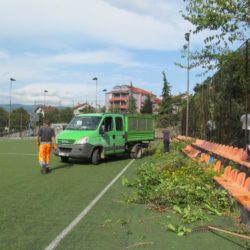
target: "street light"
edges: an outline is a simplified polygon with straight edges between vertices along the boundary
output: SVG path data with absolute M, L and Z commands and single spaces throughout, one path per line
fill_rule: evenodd
M 104 105 L 106 109 L 107 103 L 107 96 L 106 95 L 107 89 L 105 89 L 101 90 L 105 93 L 105 102 Z
M 9 113 L 8 126 L 9 130 L 8 128 L 8 136 L 10 136 L 10 131 L 11 127 L 10 129 L 11 125 L 11 96 L 12 92 L 11 94 L 12 90 L 12 82 L 17 80 L 13 79 L 15 78 L 10 78 L 10 98 L 9 109 Z
M 44 109 L 46 105 L 45 99 L 46 101 L 46 93 L 48 93 L 48 90 L 44 90 Z
M 192 31 L 187 32 L 189 33 L 185 33 L 185 38 L 187 42 L 188 42 L 187 47 L 186 46 L 184 47 L 187 48 L 187 64 L 188 62 L 187 69 L 187 101 L 186 118 L 186 138 L 188 135 L 189 119 L 189 81 L 190 65 L 190 32 Z
M 46 93 L 48 93 L 48 90 L 44 90 L 44 112 L 43 119 L 45 119 L 45 113 L 46 101 L 45 103 L 46 99 Z
M 98 79 L 99 78 L 95 77 L 91 80 L 95 80 L 96 82 L 96 106 L 95 104 L 97 110 L 97 89 L 98 83 Z

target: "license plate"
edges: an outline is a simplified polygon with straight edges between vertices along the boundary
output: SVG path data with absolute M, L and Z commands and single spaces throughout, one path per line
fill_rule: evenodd
M 59 156 L 69 156 L 69 153 L 63 152 L 59 152 Z

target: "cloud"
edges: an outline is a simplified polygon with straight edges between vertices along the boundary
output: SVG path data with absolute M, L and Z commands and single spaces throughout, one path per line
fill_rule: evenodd
M 178 4 L 158 0 L 155 5 L 152 0 L 127 1 L 81 0 L 74 0 L 73 2 L 69 0 L 45 0 L 41 1 L 25 0 L 8 0 L 1 4 L 0 26 L 2 38 L 8 38 L 31 39 L 39 43 L 40 39 L 49 40 L 58 37 L 66 38 L 68 42 L 88 44 L 92 41 L 139 49 L 147 49 L 168 50 L 179 49 L 183 42 L 183 35 L 190 26 L 181 18 L 179 13 Z
M 9 54 L 5 51 L 4 50 L 0 50 L 0 59 L 1 61 L 6 60 L 9 58 Z
M 62 102 L 70 104 L 73 98 L 77 103 L 77 96 L 84 96 L 94 102 L 95 96 L 95 86 L 92 78 L 97 75 L 100 80 L 99 90 L 106 88 L 110 89 L 117 84 L 126 84 L 131 81 L 139 87 L 156 92 L 161 92 L 161 84 L 153 84 L 157 81 L 161 82 L 161 72 L 168 66 L 173 64 L 173 60 L 178 61 L 178 51 L 184 44 L 184 33 L 192 27 L 181 18 L 179 11 L 183 4 L 182 0 L 171 1 L 163 0 L 63 0 L 9 0 L 1 2 L 0 17 L 0 28 L 1 32 L 0 41 L 0 103 L 9 101 L 9 78 L 13 77 L 18 80 L 13 84 L 13 101 L 32 104 L 36 101 L 43 103 L 44 99 L 43 90 L 48 88 L 49 92 L 47 98 L 52 103 Z M 201 38 L 197 36 L 191 36 L 191 48 L 201 43 Z M 174 79 L 180 77 L 179 72 L 171 69 L 170 73 Z M 100 96 L 104 95 L 100 92 Z
M 113 64 L 118 65 L 122 67 L 153 67 L 145 63 L 137 62 L 135 61 L 132 54 L 126 51 L 119 49 L 108 49 L 108 50 L 86 51 L 82 52 L 78 52 L 68 53 L 51 56 L 50 57 L 44 59 L 50 63 L 67 64 L 85 64 L 89 65 L 100 64 Z
M 154 67 L 144 62 L 136 61 L 133 54 L 124 50 L 118 49 L 98 49 L 100 50 L 84 51 L 76 51 L 68 53 L 67 52 L 63 53 L 46 54 L 30 53 L 25 52 L 17 54 L 5 53 L 7 55 L 5 60 L 0 61 L 0 86 L 6 84 L 6 79 L 13 77 L 18 79 L 21 83 L 26 84 L 36 81 L 37 82 L 44 82 L 48 81 L 50 82 L 65 81 L 65 79 L 70 79 L 70 81 L 81 82 L 91 78 L 91 75 L 95 74 L 96 66 L 101 65 L 107 67 L 108 65 L 114 69 L 125 68 L 125 69 L 132 68 L 134 69 L 139 68 L 152 68 Z M 84 70 L 87 66 L 89 70 Z
M 56 105 L 71 106 L 79 102 L 81 103 L 84 102 L 95 103 L 95 83 L 90 84 L 62 82 L 58 83 L 50 82 L 37 82 L 39 83 L 30 84 L 23 86 L 13 86 L 12 93 L 12 103 L 19 103 L 32 105 L 37 104 L 43 105 L 45 101 L 45 103 L 49 105 Z M 1 92 L 0 97 L 1 100 L 6 100 L 5 103 L 8 103 L 9 99 L 9 93 Z M 104 97 L 103 93 L 99 90 L 98 96 L 99 100 L 98 102 L 104 103 Z M 48 90 L 48 92 L 44 94 L 44 90 Z

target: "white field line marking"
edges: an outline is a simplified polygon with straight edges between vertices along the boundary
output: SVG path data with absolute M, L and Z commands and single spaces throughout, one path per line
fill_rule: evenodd
M 91 201 L 89 205 L 69 224 L 50 244 L 44 249 L 46 250 L 52 250 L 56 248 L 59 244 L 67 235 L 87 214 L 95 205 L 109 189 L 132 164 L 135 160 L 134 158 L 133 160 L 131 160 L 115 178 L 98 194 L 95 199 Z
M 27 156 L 36 156 L 39 154 L 34 154 L 20 153 L 0 153 L 0 155 L 14 155 Z

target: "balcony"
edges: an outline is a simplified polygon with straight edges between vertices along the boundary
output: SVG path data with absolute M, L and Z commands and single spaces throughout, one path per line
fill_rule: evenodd
M 128 109 L 128 105 L 122 105 L 114 104 L 116 105 L 111 105 L 111 109 L 113 106 L 113 108 L 118 109 L 123 109 L 127 110 Z
M 128 97 L 112 97 L 114 98 L 110 98 L 109 101 L 109 102 L 120 101 L 128 101 Z

